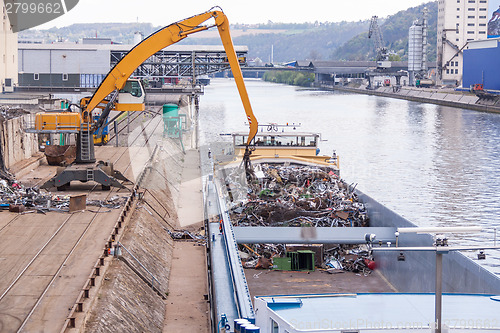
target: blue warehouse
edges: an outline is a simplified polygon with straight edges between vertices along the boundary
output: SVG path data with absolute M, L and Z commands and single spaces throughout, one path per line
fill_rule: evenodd
M 463 87 L 468 89 L 471 85 L 480 83 L 484 84 L 484 89 L 489 90 L 495 90 L 500 91 L 500 43 L 499 45 L 500 38 L 495 38 L 486 40 L 470 41 L 463 54 L 464 61 L 463 68 Z

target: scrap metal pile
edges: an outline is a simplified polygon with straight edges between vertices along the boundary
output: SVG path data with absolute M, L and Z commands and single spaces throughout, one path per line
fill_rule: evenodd
M 367 226 L 368 220 L 364 204 L 359 201 L 354 189 L 342 180 L 332 171 L 320 167 L 262 164 L 261 169 L 256 172 L 258 181 L 251 184 L 247 192 L 247 201 L 232 209 L 231 218 L 234 224 L 240 226 L 302 226 L 325 227 L 360 227 Z M 234 182 L 229 176 L 226 180 L 227 185 Z
M 243 187 L 234 173 L 226 177 L 225 181 L 228 189 L 232 191 L 229 196 L 238 204 L 232 207 L 230 214 L 233 224 L 238 226 L 305 227 L 368 227 L 368 218 L 364 204 L 360 202 L 352 186 L 343 181 L 330 169 L 320 167 L 289 165 L 259 164 L 255 170 L 256 180 L 246 189 L 242 192 Z M 325 250 L 320 261 L 316 259 L 316 265 L 320 267 L 327 272 L 348 271 L 368 275 L 374 267 L 370 251 L 353 245 L 339 245 Z M 282 244 L 256 244 L 252 245 L 240 245 L 240 254 L 246 268 L 273 268 L 272 258 L 287 256 L 286 246 Z
M 186 230 L 174 230 L 172 231 L 167 229 L 168 234 L 170 235 L 172 239 L 177 240 L 183 240 L 206 242 L 206 237 L 200 233 Z
M 64 212 L 69 212 L 70 195 L 55 195 L 50 192 L 42 191 L 37 187 L 26 187 L 15 181 L 9 184 L 6 180 L 0 180 L 0 210 L 8 210 L 16 212 L 27 212 L 31 211 L 41 213 L 45 213 L 49 211 Z M 125 204 L 127 197 L 114 196 L 109 199 L 103 200 L 87 200 L 85 205 L 100 207 L 110 209 L 116 209 L 121 207 Z
M 322 260 L 316 261 L 316 265 L 325 271 L 332 274 L 341 271 L 345 271 L 357 273 L 361 273 L 366 276 L 376 267 L 371 253 L 367 246 L 349 245 L 344 244 L 335 246 L 325 250 Z M 287 256 L 286 246 L 282 244 L 258 244 L 248 245 L 244 244 L 239 246 L 240 254 L 244 268 L 259 268 L 268 269 L 273 268 L 273 258 Z
M 331 273 L 337 270 L 349 271 L 356 273 L 363 273 L 366 277 L 376 267 L 372 256 L 369 250 L 359 246 L 347 245 L 339 245 L 336 247 L 325 250 L 324 262 L 323 265 L 326 270 Z

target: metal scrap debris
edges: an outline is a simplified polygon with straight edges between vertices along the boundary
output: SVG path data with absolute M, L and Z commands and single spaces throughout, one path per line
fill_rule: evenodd
M 328 249 L 324 250 L 323 260 L 315 262 L 322 270 L 331 274 L 344 271 L 357 273 L 365 275 L 369 275 L 376 266 L 369 248 L 363 246 L 353 245 L 339 245 Z M 244 268 L 261 268 L 268 269 L 273 267 L 273 258 L 287 257 L 286 245 L 280 244 L 258 244 L 248 245 L 244 244 L 239 246 L 239 252 Z
M 172 230 L 167 230 L 167 231 L 172 238 L 172 239 L 177 240 L 204 240 L 205 236 L 198 233 L 191 232 L 187 230 L 176 230 L 170 231 Z
M 230 212 L 232 223 L 238 226 L 330 227 L 368 227 L 368 217 L 365 206 L 359 199 L 354 190 L 355 186 L 349 185 L 328 168 L 307 166 L 260 164 L 255 172 L 257 180 L 242 192 L 242 183 L 236 172 L 231 173 L 225 178 L 226 188 L 230 191 L 229 197 L 233 199 L 233 207 Z M 369 250 L 359 246 L 347 245 L 339 245 L 323 251 L 321 256 L 316 255 L 316 264 L 323 270 L 329 273 L 348 271 L 367 275 L 375 268 L 372 256 Z M 269 268 L 268 259 L 287 256 L 287 249 L 286 245 L 266 244 L 256 244 L 252 245 L 240 245 L 240 254 L 245 268 Z
M 0 180 L 0 209 L 9 209 L 16 212 L 33 211 L 40 213 L 45 213 L 49 211 L 64 212 L 69 212 L 70 195 L 57 195 L 50 192 L 42 191 L 36 186 L 32 187 L 27 187 L 15 181 L 9 182 L 5 180 Z M 128 197 L 115 195 L 109 199 L 103 200 L 87 200 L 85 205 L 113 209 L 117 209 L 124 206 Z
M 361 273 L 365 275 L 369 275 L 374 268 L 375 270 L 375 265 L 370 249 L 357 245 L 338 245 L 338 246 L 325 250 L 324 262 L 323 266 L 329 273 L 333 273 L 337 270 L 348 271 L 356 273 Z
M 341 180 L 333 171 L 320 167 L 286 166 L 267 164 L 262 164 L 259 181 L 249 185 L 246 201 L 233 208 L 231 212 L 231 218 L 234 224 L 240 226 L 302 226 L 325 227 L 360 227 L 368 225 L 368 219 L 364 204 L 359 201 L 353 187 Z M 229 188 L 234 187 L 235 182 L 229 175 L 225 180 Z

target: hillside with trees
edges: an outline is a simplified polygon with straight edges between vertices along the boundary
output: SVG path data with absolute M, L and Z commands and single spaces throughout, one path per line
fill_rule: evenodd
M 122 44 L 132 44 L 135 32 L 141 32 L 145 37 L 157 30 L 160 27 L 155 27 L 150 23 L 80 23 L 78 24 L 73 24 L 69 26 L 60 28 L 53 28 L 45 30 L 41 30 L 31 29 L 23 31 L 18 34 L 18 38 L 20 42 L 27 41 L 34 41 L 48 43 L 60 41 L 71 42 L 78 42 L 80 39 L 94 37 L 111 38 L 114 42 Z
M 298 60 L 372 60 L 376 57 L 372 39 L 368 39 L 369 20 L 354 22 L 276 23 L 270 22 L 259 24 L 234 24 L 231 28 L 234 36 L 233 40 L 236 45 L 247 45 L 249 49 L 248 59 L 259 58 L 266 63 L 270 62 L 272 51 L 274 63 Z M 31 29 L 19 33 L 19 41 L 25 41 L 29 40 L 49 43 L 57 41 L 77 42 L 84 37 L 110 37 L 115 43 L 132 44 L 134 33 L 140 31 L 145 37 L 160 28 L 148 23 L 94 23 L 92 24 L 74 24 L 67 27 L 44 30 Z M 437 2 L 435 1 L 402 11 L 385 18 L 379 18 L 379 24 L 387 47 L 394 52 L 393 60 L 406 60 L 408 49 L 408 30 L 414 21 L 421 18 L 423 9 L 427 7 L 429 11 L 428 20 L 429 25 L 428 38 L 428 59 L 431 61 L 436 59 Z M 220 44 L 220 39 L 212 36 L 205 38 L 196 35 L 196 38 L 187 38 L 179 43 L 184 44 L 192 44 L 207 45 Z
M 408 31 L 414 20 L 421 18 L 424 7 L 427 7 L 429 11 L 428 18 L 428 61 L 436 61 L 437 29 L 437 2 L 431 2 L 398 13 L 388 17 L 382 21 L 382 24 L 379 23 L 385 43 L 389 50 L 394 51 L 398 58 L 393 60 L 407 60 L 408 46 Z M 368 39 L 368 30 L 354 37 L 335 50 L 329 57 L 329 59 L 342 60 L 371 60 L 375 58 L 375 48 L 372 40 Z
M 284 28 L 287 32 L 282 32 L 245 35 L 233 38 L 236 45 L 247 45 L 249 49 L 249 58 L 259 58 L 267 63 L 271 61 L 271 49 L 273 49 L 273 58 L 275 63 L 283 62 L 292 60 L 313 59 L 317 60 L 326 59 L 339 47 L 351 39 L 369 28 L 369 21 L 359 21 L 357 22 L 341 22 L 333 23 L 327 22 L 323 23 L 291 24 L 270 23 L 259 25 L 259 29 L 282 31 Z M 210 44 L 217 44 L 221 42 L 215 37 L 214 39 L 194 40 L 187 39 L 182 43 L 191 44 L 197 43 Z

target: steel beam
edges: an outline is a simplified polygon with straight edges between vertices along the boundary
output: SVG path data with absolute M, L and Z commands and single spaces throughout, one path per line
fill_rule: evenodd
M 355 227 L 337 228 L 319 227 L 317 228 L 310 227 L 234 227 L 234 232 L 237 242 L 241 244 L 254 244 L 258 243 L 267 244 L 358 244 L 365 244 L 365 234 L 376 234 L 375 242 L 381 241 L 385 244 L 388 242 L 395 243 L 396 239 L 395 234 L 397 228 L 387 227 Z
M 229 64 L 226 59 L 226 54 L 222 51 L 172 51 L 166 49 L 156 53 L 140 65 L 132 76 L 142 78 L 169 78 L 190 77 L 210 74 L 223 71 L 230 68 Z M 123 51 L 111 50 L 110 66 L 112 67 L 127 53 Z M 237 57 L 246 59 L 247 51 L 237 51 Z

